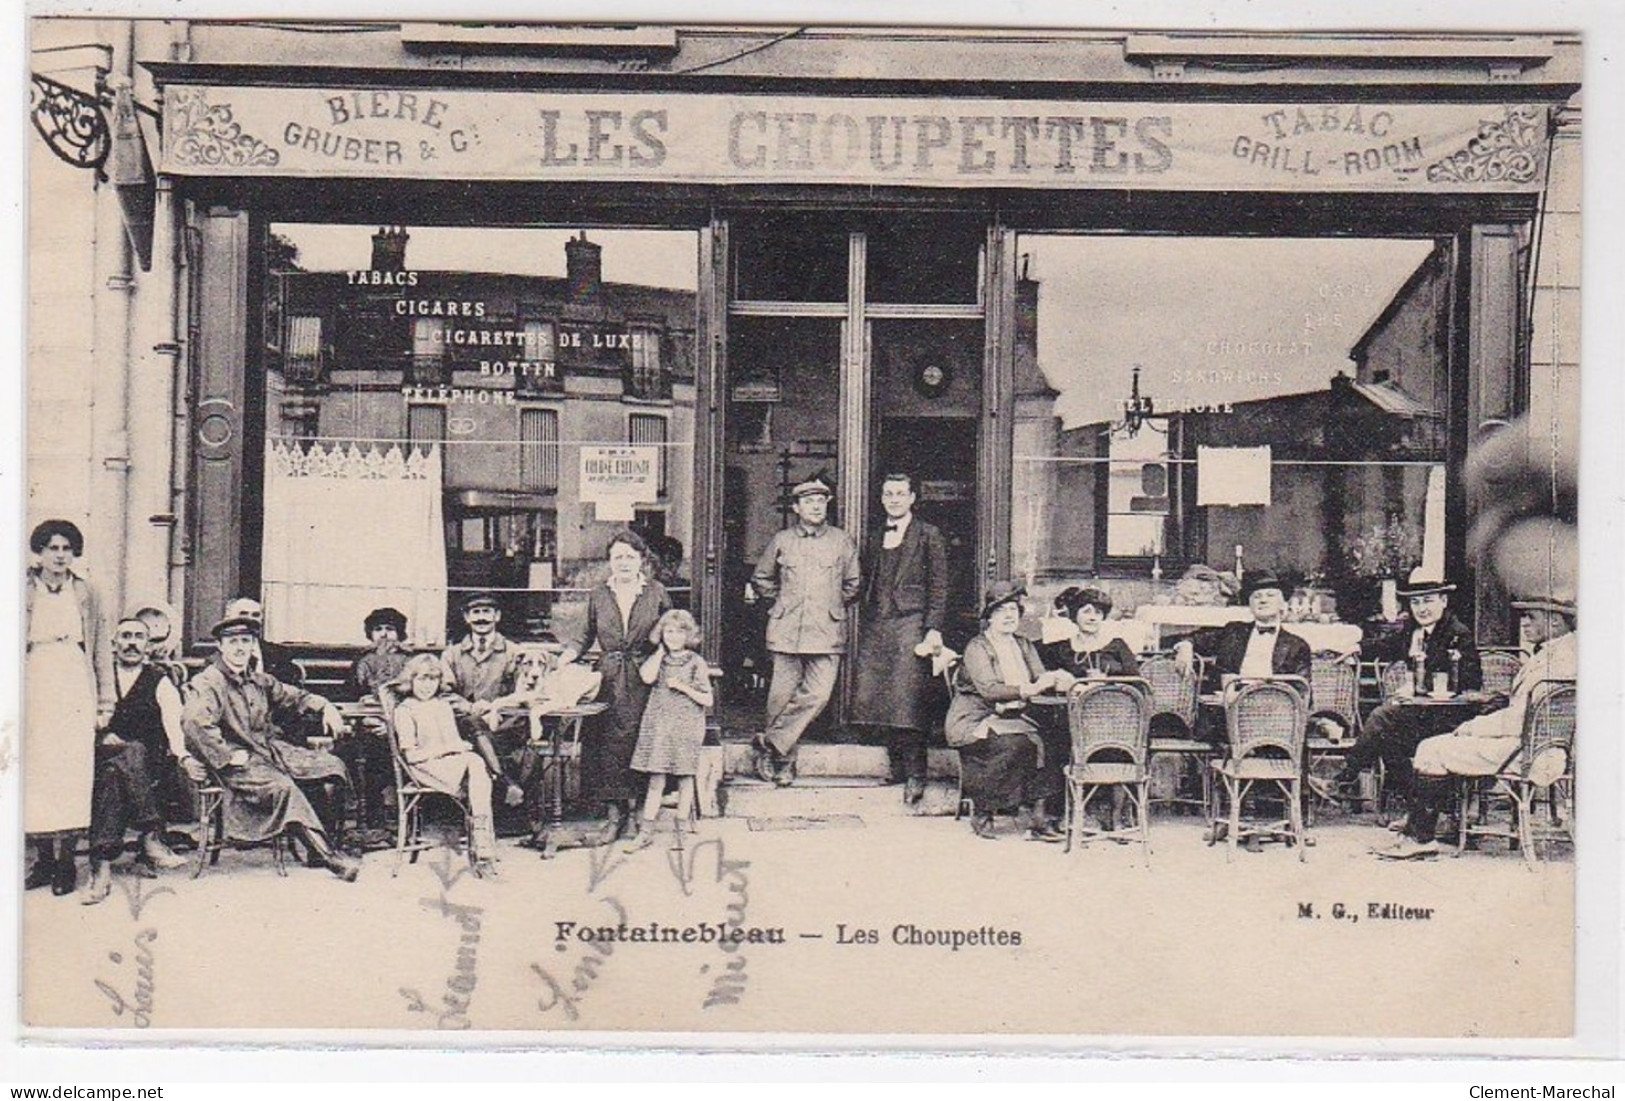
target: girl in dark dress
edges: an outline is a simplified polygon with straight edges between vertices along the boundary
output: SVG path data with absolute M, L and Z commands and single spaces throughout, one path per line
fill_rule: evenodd
M 1040 646 L 1040 656 L 1046 668 L 1065 670 L 1081 681 L 1108 677 L 1134 677 L 1139 675 L 1139 663 L 1132 651 L 1122 639 L 1104 632 L 1104 623 L 1113 606 L 1110 595 L 1098 588 L 1083 588 L 1064 592 L 1064 609 L 1077 628 L 1075 636 Z M 1126 793 L 1121 786 L 1113 786 L 1111 806 L 1100 810 L 1103 828 L 1110 830 L 1123 823 L 1124 816 L 1131 813 Z M 1046 745 L 1052 749 L 1059 743 L 1070 753 L 1070 732 L 1064 719 L 1046 732 Z
M 1039 646 L 1039 652 L 1046 668 L 1065 670 L 1080 680 L 1095 677 L 1130 677 L 1139 675 L 1138 661 L 1132 651 L 1121 638 L 1106 635 L 1103 626 L 1113 607 L 1111 597 L 1098 587 L 1066 591 L 1057 602 L 1077 628 L 1075 636 Z
M 637 674 L 641 663 L 656 648 L 650 636 L 661 616 L 673 606 L 666 589 L 644 572 L 649 550 L 641 537 L 628 530 L 613 535 L 607 551 L 609 578 L 590 592 L 586 620 L 580 635 L 567 644 L 560 663 L 572 662 L 596 643 L 602 649 L 600 698 L 609 708 L 591 722 L 582 739 L 582 787 L 585 798 L 603 803 L 608 821 L 606 840 L 637 834 L 639 818 L 634 809 L 645 788 L 645 779 L 631 769 L 631 761 L 650 688 Z

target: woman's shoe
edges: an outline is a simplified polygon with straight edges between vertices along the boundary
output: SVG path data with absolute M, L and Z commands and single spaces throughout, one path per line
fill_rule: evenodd
M 54 859 L 49 859 L 42 856 L 36 858 L 25 875 L 24 890 L 31 890 L 41 888 L 52 884 L 54 879 L 56 863 Z
M 477 878 L 488 879 L 496 879 L 500 877 L 496 867 L 495 861 L 489 858 L 475 859 L 472 868 L 473 873 Z
M 77 869 L 75 861 L 71 857 L 65 860 L 60 860 L 56 863 L 51 881 L 52 894 L 60 897 L 68 895 L 73 893 L 77 885 Z
M 997 834 L 994 827 L 992 814 L 978 813 L 972 818 L 971 827 L 974 835 L 980 838 L 990 840 L 997 840 Z
M 650 829 L 645 829 L 638 832 L 629 834 L 622 846 L 624 853 L 635 853 L 648 848 L 652 845 L 654 838 L 654 832 Z

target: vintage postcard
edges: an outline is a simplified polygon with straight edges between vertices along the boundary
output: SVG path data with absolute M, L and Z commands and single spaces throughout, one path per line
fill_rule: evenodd
M 348 1042 L 678 1037 L 1032 1038 L 1074 1044 L 1125 1036 L 1570 1053 L 1579 1034 L 1578 794 L 1617 806 L 1617 749 L 1579 721 L 1579 449 L 1583 36 L 1569 28 L 1400 32 L 167 18 L 37 16 L 28 23 L 25 588 L 18 623 L 25 704 L 17 753 L 21 1024 L 35 1036 L 328 1034 Z

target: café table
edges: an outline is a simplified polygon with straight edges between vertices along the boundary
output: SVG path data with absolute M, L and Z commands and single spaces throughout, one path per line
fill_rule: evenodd
M 358 701 L 340 701 L 333 704 L 343 720 L 351 737 L 372 735 L 382 737 L 387 736 L 383 729 L 384 712 L 376 699 L 368 697 Z M 368 756 L 364 753 L 355 756 L 354 794 L 357 834 L 368 848 L 385 847 L 376 834 L 369 833 L 367 827 L 377 809 L 371 806 L 367 799 L 373 786 L 369 783 Z M 307 739 L 312 748 L 330 751 L 335 743 L 333 738 L 324 736 Z
M 530 718 L 532 723 L 529 745 L 536 753 L 540 763 L 543 805 L 546 817 L 535 841 L 544 859 L 553 857 L 563 846 L 565 771 L 570 760 L 578 758 L 582 727 L 586 719 L 600 714 L 609 708 L 607 703 L 594 701 L 534 714 L 527 708 L 503 708 L 503 718 Z

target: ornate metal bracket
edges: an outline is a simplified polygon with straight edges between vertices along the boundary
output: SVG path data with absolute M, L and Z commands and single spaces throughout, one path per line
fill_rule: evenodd
M 32 73 L 31 92 L 31 118 L 35 128 L 51 150 L 63 161 L 75 167 L 95 170 L 100 178 L 112 144 L 112 137 L 101 96 L 92 96 L 44 76 Z

